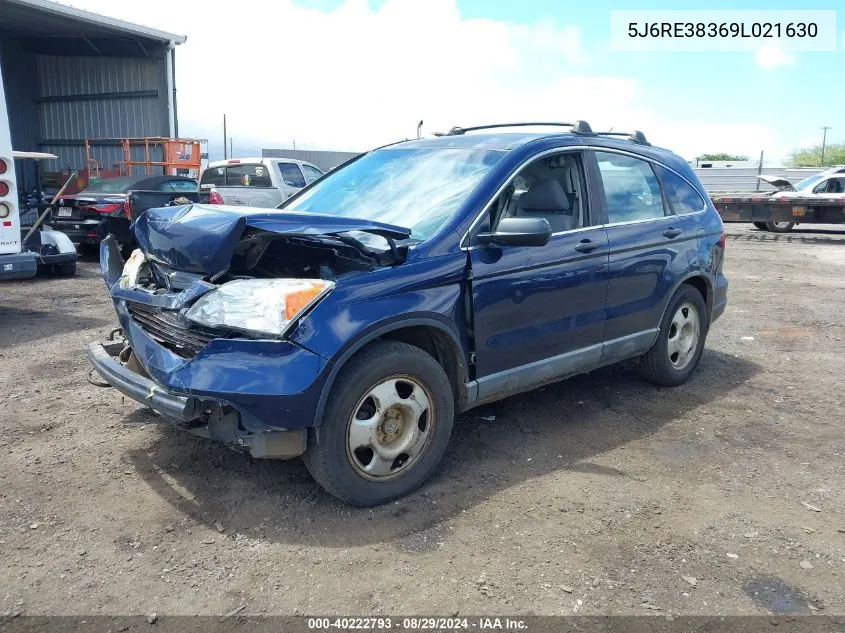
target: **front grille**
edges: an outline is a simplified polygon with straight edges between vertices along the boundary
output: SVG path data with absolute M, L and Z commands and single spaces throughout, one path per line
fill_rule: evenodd
M 152 338 L 175 353 L 185 358 L 192 358 L 212 340 L 216 338 L 225 338 L 230 335 L 229 331 L 199 326 L 174 311 L 134 302 L 127 301 L 127 308 L 134 321 Z

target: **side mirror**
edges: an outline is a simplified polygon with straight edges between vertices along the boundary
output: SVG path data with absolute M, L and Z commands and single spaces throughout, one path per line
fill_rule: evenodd
M 485 245 L 490 244 L 516 246 L 542 246 L 548 243 L 552 233 L 550 224 L 546 218 L 535 217 L 529 218 L 506 217 L 500 220 L 495 231 L 491 232 L 479 233 L 476 237 L 477 243 Z

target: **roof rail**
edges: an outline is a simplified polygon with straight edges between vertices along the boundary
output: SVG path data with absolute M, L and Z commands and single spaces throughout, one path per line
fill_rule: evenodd
M 624 137 L 633 142 L 644 145 L 650 145 L 645 136 L 641 131 L 636 130 L 632 133 L 624 132 L 601 132 L 596 134 L 603 136 L 617 136 Z
M 522 122 L 484 125 L 468 127 L 460 127 L 456 126 L 452 128 L 446 133 L 433 133 L 436 137 L 462 135 L 467 132 L 490 129 L 510 127 L 547 126 L 565 127 L 570 128 L 571 133 L 582 134 L 592 134 L 592 131 L 588 123 L 584 121 L 576 121 L 575 123 L 563 122 Z
M 456 126 L 452 128 L 445 134 L 435 132 L 435 136 L 449 136 L 462 135 L 467 132 L 490 129 L 509 127 L 546 126 L 553 126 L 570 127 L 574 124 L 563 122 L 519 122 L 515 123 L 492 124 L 468 127 L 460 127 Z

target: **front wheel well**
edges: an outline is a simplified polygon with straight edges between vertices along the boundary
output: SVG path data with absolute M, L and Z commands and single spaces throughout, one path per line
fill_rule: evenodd
M 466 364 L 464 360 L 460 349 L 452 337 L 438 327 L 422 325 L 405 327 L 385 333 L 380 339 L 403 342 L 419 348 L 431 356 L 441 365 L 448 377 L 451 385 L 455 401 L 455 411 L 461 411 L 465 408 L 467 399 L 465 385 L 467 374 Z

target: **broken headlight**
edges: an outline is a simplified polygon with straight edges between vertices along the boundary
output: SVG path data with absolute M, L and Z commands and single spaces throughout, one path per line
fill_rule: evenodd
M 278 336 L 283 334 L 291 322 L 326 295 L 334 286 L 333 282 L 320 279 L 309 280 L 297 279 L 253 279 L 231 281 L 204 295 L 191 306 L 185 314 L 187 318 L 201 325 L 212 327 L 224 327 L 256 333 Z

